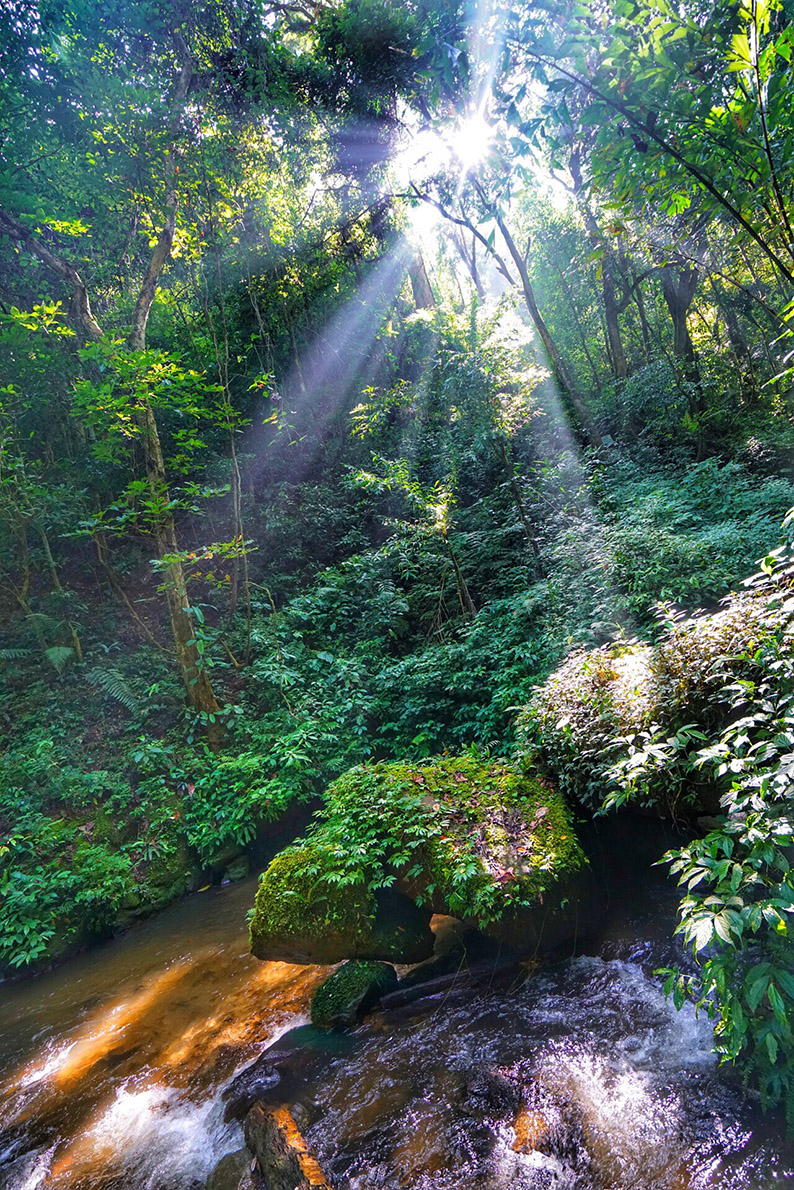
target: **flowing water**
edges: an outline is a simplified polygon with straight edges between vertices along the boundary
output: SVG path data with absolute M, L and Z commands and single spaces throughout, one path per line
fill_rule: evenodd
M 794 1159 L 778 1116 L 764 1118 L 735 1081 L 715 1066 L 709 1022 L 665 1001 L 653 969 L 677 957 L 669 940 L 676 900 L 657 877 L 615 888 L 602 936 L 587 954 L 542 968 L 520 967 L 488 986 L 454 988 L 415 1006 L 373 1016 L 350 1036 L 325 1038 L 305 1025 L 308 1003 L 324 969 L 255 961 L 247 955 L 245 912 L 253 898 L 253 882 L 199 894 L 101 947 L 33 981 L 0 989 L 0 1190 L 197 1190 L 219 1158 L 242 1145 L 240 1124 L 225 1122 L 221 1092 L 236 1072 L 272 1045 L 298 1058 L 281 1088 L 333 1185 L 356 1190 L 377 1186 L 426 1190 L 759 1190 L 794 1180 Z

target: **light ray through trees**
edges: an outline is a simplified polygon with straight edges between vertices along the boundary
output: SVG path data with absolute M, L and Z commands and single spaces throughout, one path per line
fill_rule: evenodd
M 405 280 L 414 250 L 406 238 L 401 236 L 380 261 L 372 267 L 355 292 L 314 337 L 280 387 L 277 424 L 288 440 L 293 428 L 310 425 L 320 443 L 338 415 L 349 410 L 371 370 L 379 334 L 385 319 Z M 263 444 L 254 439 L 263 437 L 261 427 L 249 430 L 244 449 L 258 455 Z M 293 482 L 299 481 L 305 474 L 310 460 L 304 458 L 292 473 Z

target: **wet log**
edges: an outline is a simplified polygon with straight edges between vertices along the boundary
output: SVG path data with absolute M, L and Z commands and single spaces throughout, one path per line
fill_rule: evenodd
M 247 1146 L 251 1151 L 268 1190 L 329 1190 L 328 1184 L 318 1163 L 312 1154 L 289 1109 L 285 1107 L 270 1109 L 256 1102 L 246 1117 L 244 1131 Z
M 421 1001 L 451 990 L 463 990 L 512 978 L 519 972 L 520 966 L 512 956 L 501 961 L 486 961 L 474 964 L 464 969 L 432 978 L 422 983 L 401 987 L 381 998 L 380 1007 L 384 1010 L 391 1010 Z

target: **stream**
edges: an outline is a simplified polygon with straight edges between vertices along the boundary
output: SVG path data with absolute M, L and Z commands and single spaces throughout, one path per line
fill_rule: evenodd
M 507 982 L 453 988 L 412 1006 L 375 1014 L 351 1034 L 320 1034 L 306 1024 L 311 996 L 328 969 L 260 962 L 248 956 L 245 914 L 253 899 L 255 880 L 194 896 L 37 979 L 0 987 L 0 1190 L 199 1190 L 220 1157 L 243 1144 L 240 1124 L 224 1122 L 223 1090 L 236 1073 L 274 1044 L 294 1055 L 283 1092 L 332 1185 L 353 1190 L 377 1187 L 429 1190 L 756 1190 L 794 1181 L 794 1155 L 779 1115 L 765 1117 L 711 1054 L 711 1023 L 687 1007 L 679 1013 L 663 998 L 655 969 L 681 959 L 671 936 L 675 920 L 676 891 L 644 863 L 626 882 L 615 881 L 601 936 L 576 958 L 517 968 Z

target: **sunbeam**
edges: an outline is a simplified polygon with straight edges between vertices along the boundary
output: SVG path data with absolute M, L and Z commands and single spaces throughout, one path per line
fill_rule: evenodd
M 314 337 L 280 387 L 281 401 L 278 423 L 285 431 L 311 423 L 315 433 L 320 440 L 336 415 L 348 407 L 374 366 L 373 354 L 381 327 L 406 278 L 415 250 L 406 237 L 400 236 L 391 249 L 372 267 L 355 292 Z M 246 451 L 258 451 L 261 427 L 250 430 L 243 445 Z M 300 479 L 299 469 L 293 473 L 295 479 Z

